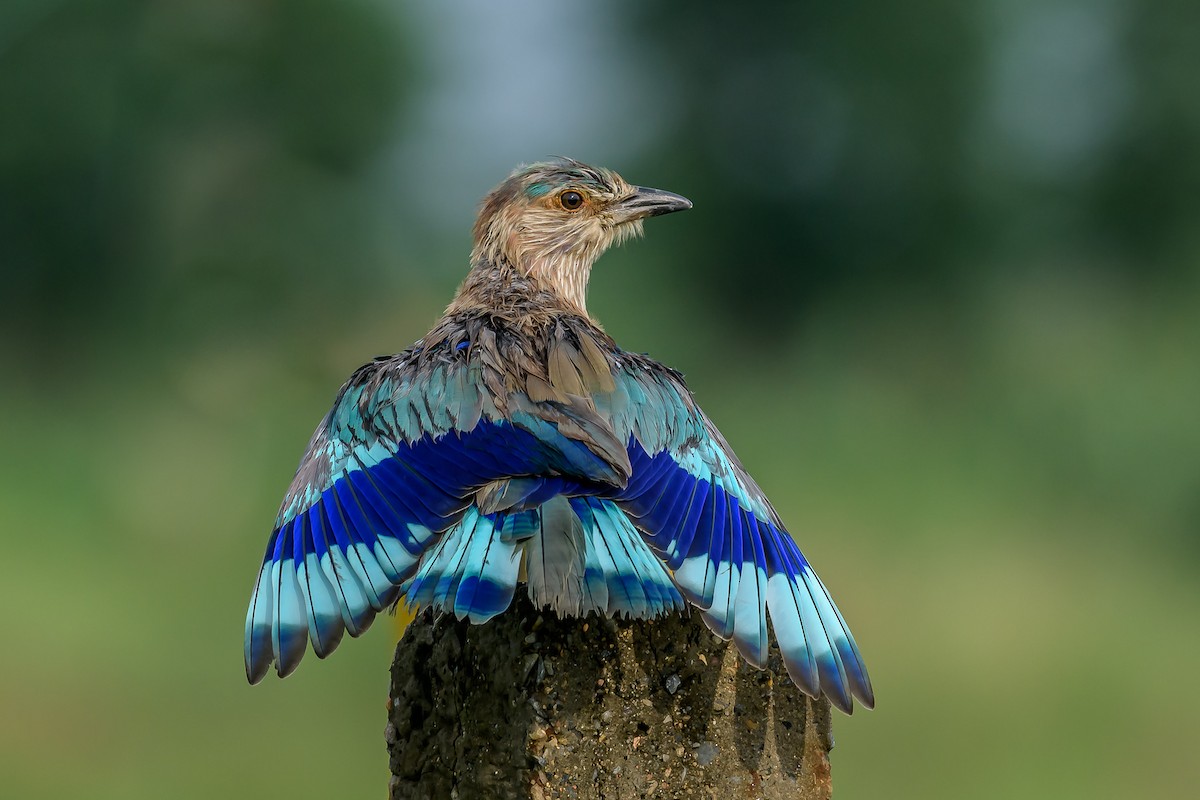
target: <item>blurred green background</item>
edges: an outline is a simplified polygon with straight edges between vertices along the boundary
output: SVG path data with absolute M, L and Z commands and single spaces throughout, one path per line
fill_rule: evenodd
M 0 793 L 12 798 L 381 797 L 386 783 L 384 696 L 395 627 L 385 622 L 323 664 L 310 656 L 293 678 L 248 688 L 240 664 L 244 608 L 273 516 L 302 448 L 344 377 L 372 355 L 405 348 L 437 317 L 465 270 L 474 204 L 517 163 L 565 153 L 693 198 L 694 211 L 648 224 L 648 238 L 605 257 L 594 274 L 591 307 L 621 343 L 678 367 L 771 497 L 839 600 L 872 667 L 879 709 L 836 720 L 835 781 L 839 798 L 1182 797 L 1200 786 L 1200 591 L 1200 47 L 1200 5 L 1182 0 L 1010 0 L 740 4 L 177 0 L 8 0 L 0 6 L 0 561 Z

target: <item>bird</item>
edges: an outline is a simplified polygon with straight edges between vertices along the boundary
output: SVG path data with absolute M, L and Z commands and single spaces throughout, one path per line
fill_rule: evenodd
M 560 157 L 519 167 L 483 199 L 474 228 L 469 271 L 440 319 L 425 336 L 399 354 L 378 357 L 351 374 L 313 435 L 280 508 L 248 606 L 244 650 L 247 679 L 257 684 L 273 666 L 281 678 L 295 670 L 309 645 L 320 659 L 335 650 L 344 635 L 361 636 L 377 613 L 399 603 L 430 607 L 480 625 L 507 609 L 522 580 L 534 605 L 568 616 L 602 615 L 646 619 L 694 607 L 714 634 L 733 643 L 747 663 L 764 669 L 768 652 L 768 613 L 787 673 L 801 691 L 852 714 L 855 699 L 873 709 L 874 695 L 861 653 L 841 613 L 763 493 L 689 391 L 681 374 L 643 354 L 623 350 L 587 311 L 586 293 L 593 264 L 609 248 L 642 234 L 644 219 L 692 209 L 692 201 L 672 192 L 630 184 L 614 171 Z

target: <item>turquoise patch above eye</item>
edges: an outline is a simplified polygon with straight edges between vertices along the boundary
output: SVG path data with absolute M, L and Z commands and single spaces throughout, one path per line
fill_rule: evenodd
M 544 182 L 539 182 L 531 185 L 526 189 L 526 193 L 531 197 L 540 197 L 548 194 L 551 190 L 551 184 Z

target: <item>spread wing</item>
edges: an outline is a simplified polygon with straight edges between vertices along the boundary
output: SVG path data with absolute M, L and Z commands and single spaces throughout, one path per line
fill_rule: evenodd
M 804 691 L 815 698 L 824 693 L 843 711 L 852 711 L 852 695 L 873 708 L 873 694 L 862 657 L 840 612 L 755 482 L 748 475 L 718 430 L 696 405 L 679 375 L 647 358 L 621 352 L 615 356 L 616 388 L 609 394 L 596 396 L 597 407 L 608 417 L 617 435 L 626 438 L 632 474 L 627 486 L 611 495 L 642 533 L 644 539 L 674 573 L 674 579 L 687 600 L 703 610 L 703 619 L 718 636 L 733 640 L 744 658 L 761 668 L 767 659 L 767 610 L 790 677 Z
M 282 677 L 298 665 L 310 640 L 319 658 L 333 651 L 346 631 L 355 637 L 365 631 L 376 614 L 396 600 L 400 586 L 414 575 L 423 554 L 448 529 L 460 521 L 482 486 L 511 477 L 554 475 L 581 487 L 624 486 L 629 469 L 625 447 L 590 405 L 564 397 L 530 399 L 531 388 L 508 386 L 497 367 L 494 343 L 444 340 L 434 346 L 419 346 L 398 356 L 379 359 L 356 372 L 341 390 L 334 405 L 313 436 L 279 512 L 249 606 L 244 653 L 248 680 L 258 682 L 273 663 Z

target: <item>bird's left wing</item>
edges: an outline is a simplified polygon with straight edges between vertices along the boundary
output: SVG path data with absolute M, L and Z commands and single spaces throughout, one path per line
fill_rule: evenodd
M 257 580 L 247 616 L 244 653 L 248 680 L 258 682 L 274 662 L 281 677 L 293 671 L 310 641 L 319 658 L 333 651 L 345 631 L 355 637 L 366 630 L 376 614 L 396 600 L 401 585 L 414 575 L 423 554 L 443 532 L 460 521 L 478 490 L 494 481 L 528 475 L 561 475 L 581 485 L 624 485 L 628 468 L 625 451 L 590 409 L 565 403 L 534 402 L 523 392 L 509 392 L 490 367 L 492 353 L 462 340 L 415 348 L 397 356 L 382 358 L 358 370 L 341 390 L 334 405 L 313 436 L 279 512 Z
M 852 695 L 871 708 L 875 702 L 863 660 L 844 619 L 761 490 L 748 475 L 718 430 L 698 407 L 678 374 L 643 356 L 621 353 L 615 355 L 616 390 L 596 397 L 597 408 L 609 418 L 617 435 L 626 435 L 632 475 L 626 487 L 611 495 L 643 534 L 643 538 L 673 572 L 674 580 L 688 601 L 703 610 L 703 619 L 718 636 L 733 640 L 744 658 L 762 668 L 767 654 L 767 610 L 788 671 L 794 682 L 813 698 L 825 693 L 840 709 L 852 711 Z

